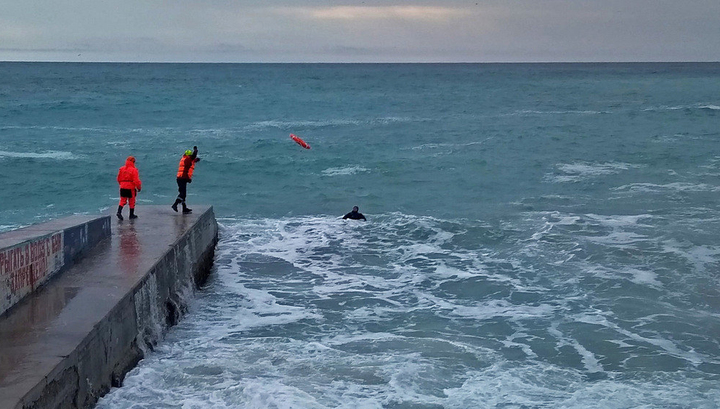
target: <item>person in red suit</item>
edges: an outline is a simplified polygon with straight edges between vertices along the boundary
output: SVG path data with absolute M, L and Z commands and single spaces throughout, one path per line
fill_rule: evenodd
M 129 218 L 132 219 L 138 218 L 134 211 L 137 193 L 141 191 L 142 183 L 139 177 L 138 169 L 135 166 L 135 159 L 133 156 L 129 156 L 126 160 L 125 165 L 120 168 L 118 173 L 117 180 L 120 186 L 120 200 L 117 212 L 117 216 L 119 220 L 123 220 L 122 211 L 124 205 L 128 202 L 130 207 Z

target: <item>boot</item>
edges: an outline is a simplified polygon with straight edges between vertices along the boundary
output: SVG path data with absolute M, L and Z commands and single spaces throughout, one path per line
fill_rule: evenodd
M 176 199 L 175 203 L 170 207 L 176 212 L 178 212 L 178 208 L 177 206 L 183 201 L 180 199 Z
M 187 207 L 186 206 L 184 202 L 182 206 L 183 210 L 183 214 L 188 214 L 192 212 L 192 209 L 191 209 Z
M 138 218 L 137 214 L 136 216 L 134 212 L 135 209 L 133 208 L 130 209 L 130 213 L 129 217 L 130 219 L 134 219 Z
M 118 209 L 116 215 L 117 216 L 119 220 L 123 220 L 122 212 L 123 206 L 118 206 Z

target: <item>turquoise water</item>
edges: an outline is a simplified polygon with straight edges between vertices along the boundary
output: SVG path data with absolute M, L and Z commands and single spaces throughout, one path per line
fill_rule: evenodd
M 214 408 L 477 408 L 717 408 L 720 401 L 720 233 L 720 143 L 720 64 L 340 65 L 25 64 L 0 64 L 0 175 L 6 184 L 0 197 L 0 230 L 76 213 L 98 213 L 117 205 L 115 175 L 127 155 L 135 155 L 144 185 L 139 204 L 171 204 L 176 193 L 175 173 L 181 152 L 197 144 L 202 158 L 189 189 L 188 203 L 213 203 L 222 228 L 212 280 L 192 305 L 191 312 L 127 378 L 124 385 L 101 400 L 100 408 L 159 407 Z M 355 204 L 369 218 L 367 223 L 339 220 Z M 313 147 L 305 151 L 287 137 L 294 132 Z

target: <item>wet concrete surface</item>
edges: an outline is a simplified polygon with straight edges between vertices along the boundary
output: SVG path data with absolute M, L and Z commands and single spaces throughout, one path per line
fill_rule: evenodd
M 57 220 L 54 220 L 39 224 L 25 227 L 20 229 L 2 233 L 0 237 L 0 248 L 9 247 L 18 244 L 35 237 L 57 232 L 73 226 L 88 222 L 97 218 L 97 216 L 81 215 L 74 215 Z
M 111 233 L 111 216 L 76 215 L 39 224 L 0 234 L 0 318 L 4 317 L 14 305 L 43 285 L 56 274 L 66 271 L 90 249 L 94 248 L 99 242 L 109 237 Z M 8 263 L 8 257 L 14 261 Z
M 23 300 L 4 317 L 0 317 L 0 408 L 13 408 L 31 390 L 46 380 L 52 372 L 62 370 L 60 363 L 71 354 L 76 354 L 79 347 L 98 324 L 130 293 L 140 285 L 143 278 L 210 207 L 197 205 L 193 213 L 188 215 L 173 212 L 169 206 L 138 206 L 136 210 L 139 219 L 118 221 L 113 215 L 111 237 L 104 240 L 91 250 L 75 265 L 46 284 L 42 289 Z

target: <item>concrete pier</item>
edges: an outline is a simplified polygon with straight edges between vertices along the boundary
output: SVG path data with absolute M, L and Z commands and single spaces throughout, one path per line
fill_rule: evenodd
M 0 317 L 25 297 L 38 289 L 55 275 L 69 268 L 88 251 L 111 234 L 110 216 L 95 216 L 78 215 L 23 228 L 0 235 Z
M 196 206 L 192 215 L 174 213 L 169 206 L 137 206 L 137 220 L 112 221 L 112 234 L 87 252 L 68 269 L 47 282 L 40 290 L 26 297 L 0 318 L 0 408 L 89 408 L 112 386 L 120 386 L 124 376 L 161 338 L 164 331 L 179 320 L 186 308 L 186 302 L 205 279 L 212 263 L 218 230 L 212 207 Z

